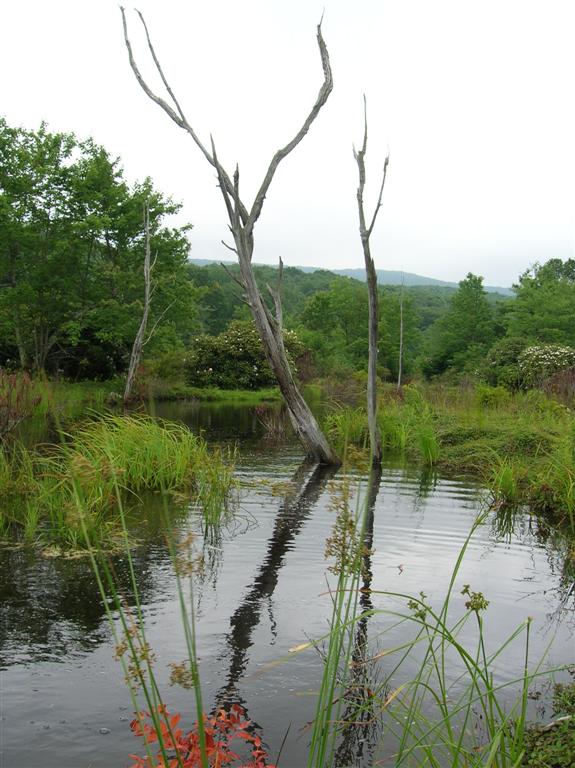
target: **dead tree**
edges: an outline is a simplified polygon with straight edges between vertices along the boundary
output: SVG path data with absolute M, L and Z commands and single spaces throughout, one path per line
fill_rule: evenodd
M 152 291 L 151 280 L 151 276 L 154 264 L 151 263 L 150 229 L 149 212 L 149 204 L 146 200 L 144 210 L 145 249 L 144 258 L 144 300 L 142 317 L 138 331 L 133 344 L 123 399 L 126 404 L 130 399 L 135 378 L 140 362 L 143 349 L 146 342 L 146 333 L 149 316 Z
M 245 205 L 240 196 L 240 175 L 237 165 L 232 178 L 219 162 L 213 138 L 208 149 L 201 141 L 188 121 L 165 76 L 152 44 L 144 18 L 138 11 L 144 29 L 150 54 L 168 95 L 170 103 L 152 91 L 138 69 L 129 39 L 125 11 L 121 8 L 125 42 L 131 67 L 138 82 L 148 97 L 164 110 L 175 123 L 189 134 L 206 159 L 215 170 L 225 205 L 235 246 L 225 245 L 237 255 L 241 275 L 233 278 L 239 283 L 262 341 L 266 357 L 277 380 L 295 430 L 308 456 L 327 464 L 340 463 L 337 455 L 333 452 L 298 387 L 293 376 L 284 347 L 280 291 L 282 266 L 281 261 L 277 288 L 268 287 L 274 303 L 274 313 L 268 308 L 257 285 L 252 266 L 252 258 L 254 247 L 254 227 L 261 213 L 265 198 L 279 164 L 302 140 L 327 100 L 333 86 L 329 55 L 321 33 L 321 21 L 316 30 L 324 76 L 324 80 L 314 104 L 300 129 L 290 142 L 275 152 L 250 209 Z
M 398 365 L 398 369 L 397 390 L 400 391 L 402 384 L 403 354 L 403 338 L 404 326 L 403 317 L 404 295 L 404 277 L 402 273 L 402 281 L 401 286 L 399 307 L 400 309 L 400 329 L 399 344 Z
M 367 146 L 367 120 L 366 101 L 364 95 L 364 135 L 361 149 L 357 152 L 354 146 L 354 156 L 358 165 L 359 175 L 359 183 L 357 194 L 360 236 L 364 255 L 368 292 L 369 316 L 369 322 L 368 344 L 369 342 L 367 393 L 367 410 L 372 464 L 380 464 L 383 453 L 380 434 L 377 424 L 377 367 L 378 345 L 378 314 L 379 316 L 377 285 L 377 275 L 370 248 L 370 239 L 382 202 L 382 198 L 389 160 L 389 153 L 385 159 L 381 184 L 377 203 L 369 225 L 366 221 L 363 199 L 366 179 L 365 158 Z

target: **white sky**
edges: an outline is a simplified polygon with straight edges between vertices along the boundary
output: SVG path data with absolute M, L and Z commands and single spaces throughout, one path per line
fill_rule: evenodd
M 370 136 L 367 159 L 369 200 L 375 197 L 386 150 L 392 151 L 383 207 L 371 243 L 377 267 L 404 270 L 448 280 L 459 280 L 469 271 L 484 275 L 487 284 L 510 285 L 532 262 L 574 256 L 575 164 L 574 51 L 575 3 L 567 0 L 285 0 L 141 0 L 139 7 L 144 13 L 165 71 L 192 124 L 206 143 L 212 131 L 221 161 L 231 170 L 239 161 L 243 194 L 249 204 L 274 151 L 293 137 L 313 103 L 323 78 L 314 31 L 325 5 L 323 30 L 333 66 L 335 89 L 308 136 L 279 167 L 256 229 L 255 261 L 272 263 L 281 255 L 286 264 L 337 268 L 362 266 L 355 196 L 358 176 L 351 145 L 362 138 L 362 92 L 367 93 Z M 119 6 L 111 0 L 4 0 L 0 4 L 0 111 L 10 123 L 35 128 L 43 118 L 51 129 L 90 135 L 122 159 L 129 181 L 149 174 L 161 190 L 184 202 L 184 220 L 193 222 L 192 255 L 197 258 L 230 258 L 219 241 L 227 236 L 226 216 L 214 174 L 189 137 L 143 94 L 130 71 L 123 42 Z M 142 71 L 157 85 L 143 46 L 137 17 L 130 11 L 131 36 Z

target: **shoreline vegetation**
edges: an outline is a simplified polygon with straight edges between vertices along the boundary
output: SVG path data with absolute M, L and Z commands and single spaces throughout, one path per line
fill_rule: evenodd
M 493 507 L 512 509 L 526 508 L 560 528 L 575 533 L 575 415 L 570 408 L 540 390 L 513 391 L 484 384 L 448 386 L 426 383 L 408 384 L 398 390 L 392 385 L 381 386 L 378 421 L 385 459 L 399 459 L 450 475 L 466 475 L 480 481 L 490 493 Z M 171 441 L 177 432 L 176 445 L 191 459 L 187 430 L 164 422 L 160 427 L 152 419 L 136 418 L 140 406 L 153 410 L 153 402 L 185 400 L 248 406 L 263 409 L 281 402 L 278 388 L 251 390 L 191 387 L 180 382 L 163 382 L 151 378 L 141 385 L 130 409 L 125 412 L 120 399 L 121 380 L 71 383 L 27 378 L 27 412 L 21 418 L 22 435 L 36 422 L 52 419 L 58 447 L 47 451 L 46 446 L 26 447 L 17 439 L 18 431 L 4 442 L 0 457 L 0 489 L 5 498 L 18 499 L 19 517 L 26 508 L 25 540 L 33 542 L 34 516 L 39 516 L 38 506 L 30 503 L 31 494 L 45 495 L 46 479 L 40 491 L 37 477 L 50 475 L 46 470 L 47 455 L 60 455 L 57 476 L 70 475 L 63 467 L 62 457 L 73 441 L 65 431 L 79 432 L 75 422 L 102 416 L 102 430 L 125 423 L 127 430 L 139 423 L 152 443 L 165 433 Z M 327 435 L 346 461 L 366 468 L 369 438 L 362 380 L 356 380 L 341 390 L 327 388 L 324 381 L 307 385 L 307 397 L 322 404 L 320 418 Z M 266 430 L 270 420 L 283 439 L 291 428 L 278 416 L 266 420 L 264 410 L 258 417 Z M 166 488 L 166 476 L 157 479 L 157 490 Z M 3 516 L 2 530 L 4 538 L 11 527 Z M 213 461 L 223 467 L 223 458 L 214 454 Z M 132 490 L 142 490 L 134 477 Z M 140 467 L 145 474 L 145 456 Z M 89 450 L 80 444 L 77 451 Z
M 212 448 L 182 425 L 122 408 L 111 394 L 118 382 L 65 383 L 31 379 L 24 384 L 21 406 L 29 408 L 20 422 L 53 419 L 58 442 L 27 448 L 11 434 L 0 452 L 0 535 L 4 541 L 38 548 L 45 556 L 89 556 L 95 572 L 115 637 L 117 659 L 122 663 L 136 713 L 131 730 L 144 739 L 145 756 L 135 758 L 137 768 L 172 764 L 193 768 L 224 758 L 234 766 L 235 742 L 241 738 L 255 767 L 274 768 L 263 736 L 252 730 L 246 710 L 239 707 L 207 713 L 203 704 L 195 635 L 193 580 L 201 567 L 183 517 L 172 500 L 197 508 L 206 526 L 217 530 L 225 516 L 234 482 L 234 454 Z M 569 766 L 575 737 L 574 683 L 554 683 L 553 674 L 529 658 L 529 621 L 517 628 L 498 649 L 486 651 L 485 597 L 455 582 L 467 543 L 455 565 L 443 607 L 430 604 L 423 593 L 418 596 L 377 593 L 369 580 L 374 505 L 380 476 L 371 474 L 364 500 L 353 508 L 349 478 L 331 495 L 336 521 L 325 551 L 338 582 L 329 589 L 334 611 L 327 636 L 299 645 L 295 652 L 319 649 L 325 666 L 311 736 L 308 766 L 329 765 L 353 748 L 353 728 L 334 727 L 333 722 L 376 723 L 393 742 L 398 765 L 522 767 Z M 386 456 L 442 472 L 471 474 L 492 491 L 490 507 L 500 517 L 507 510 L 533 510 L 571 543 L 574 531 L 575 421 L 572 410 L 539 390 L 509 392 L 501 387 L 410 384 L 399 390 L 390 385 L 382 387 L 378 422 Z M 182 607 L 182 624 L 188 644 L 188 659 L 175 675 L 195 691 L 196 722 L 185 732 L 180 726 L 180 714 L 170 711 L 156 680 L 141 607 L 127 612 L 107 559 L 115 552 L 132 564 L 132 551 L 146 516 L 144 499 L 148 493 L 161 495 L 164 509 L 161 536 L 168 541 Z M 350 467 L 366 465 L 368 438 L 366 410 L 352 401 L 364 402 L 361 379 L 345 393 L 312 384 L 307 395 L 321 403 L 324 428 L 345 458 L 344 479 Z M 396 659 L 394 677 L 413 653 L 422 661 L 416 676 L 392 687 L 370 682 L 370 671 L 380 655 L 367 645 L 366 622 L 377 614 L 388 616 L 393 626 L 406 625 L 406 641 L 384 653 Z M 514 704 L 504 703 L 506 686 L 493 685 L 493 670 L 501 654 L 518 642 L 525 659 L 523 675 L 512 680 L 520 692 Z M 276 405 L 276 391 L 208 390 L 205 399 L 213 403 L 230 402 L 256 408 Z M 546 725 L 527 719 L 527 698 L 546 684 L 554 720 Z M 477 647 L 464 647 L 458 637 L 469 621 L 477 624 Z M 448 618 L 448 610 L 459 590 L 467 608 L 458 619 Z M 478 712 L 482 713 L 483 737 L 479 742 L 466 735 Z M 168 399 L 186 399 L 195 390 L 170 383 Z M 445 670 L 461 665 L 456 695 Z M 566 550 L 566 574 L 573 572 L 575 550 Z M 130 565 L 133 593 L 138 594 L 137 573 Z M 551 672 L 569 672 L 567 665 Z
M 208 448 L 204 439 L 193 434 L 185 427 L 172 422 L 162 422 L 144 415 L 120 415 L 108 414 L 83 421 L 68 433 L 59 432 L 59 442 L 34 450 L 17 443 L 9 450 L 0 450 L 0 539 L 39 547 L 53 555 L 86 550 L 88 544 L 110 551 L 123 544 L 120 523 L 124 507 L 128 512 L 142 504 L 140 494 L 159 493 L 169 496 L 179 493 L 190 503 L 198 504 L 207 522 L 215 522 L 224 514 L 228 495 L 233 483 L 233 453 Z M 132 529 L 140 528 L 145 522 L 137 512 L 132 518 Z
M 565 405 L 537 390 L 510 392 L 501 387 L 491 387 L 486 385 L 451 387 L 429 385 L 407 385 L 399 394 L 393 387 L 383 388 L 378 423 L 386 456 L 402 456 L 412 462 L 451 474 L 464 474 L 479 479 L 491 493 L 496 506 L 525 507 L 575 532 L 575 413 Z M 364 407 L 339 406 L 326 415 L 326 431 L 340 450 L 346 451 L 350 446 L 363 450 L 368 443 L 367 418 Z

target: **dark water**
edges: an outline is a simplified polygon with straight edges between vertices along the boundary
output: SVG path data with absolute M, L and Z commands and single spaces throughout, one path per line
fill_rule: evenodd
M 335 517 L 329 501 L 342 482 L 341 473 L 302 466 L 298 446 L 267 441 L 253 408 L 170 404 L 156 409 L 159 416 L 182 420 L 194 430 L 201 428 L 211 441 L 242 441 L 238 460 L 239 498 L 235 515 L 218 533 L 196 540 L 207 565 L 197 584 L 198 648 L 206 711 L 223 702 L 241 701 L 274 755 L 291 724 L 280 764 L 286 768 L 305 765 L 309 735 L 304 726 L 312 719 L 322 665 L 315 650 L 290 655 L 289 649 L 325 633 L 330 612 L 324 547 Z M 110 630 L 88 561 L 39 558 L 27 550 L 0 551 L 1 598 L 0 645 L 2 714 L 0 738 L 2 768 L 121 768 L 131 763 L 128 753 L 145 753 L 129 728 L 133 707 L 118 662 L 114 660 Z M 468 583 L 491 601 L 485 620 L 489 645 L 495 648 L 528 616 L 534 617 L 530 656 L 534 661 L 545 657 L 544 667 L 573 662 L 573 596 L 566 566 L 566 544 L 552 540 L 525 515 L 504 531 L 491 518 L 473 536 L 457 579 L 453 612 L 463 611 L 462 585 Z M 372 589 L 418 594 L 423 589 L 433 605 L 442 603 L 455 560 L 482 505 L 482 489 L 468 480 L 442 478 L 391 464 L 385 467 L 373 509 L 373 553 L 369 563 Z M 172 568 L 153 510 L 154 501 L 147 500 L 151 521 L 142 529 L 145 542 L 134 554 L 150 643 L 156 652 L 156 669 L 168 707 L 194 720 L 193 693 L 169 684 L 169 663 L 186 659 Z M 507 682 L 521 674 L 524 646 L 520 642 L 501 656 L 494 668 L 498 682 Z M 401 641 L 401 631 L 381 636 L 389 621 L 375 615 L 365 630 L 377 650 Z M 117 557 L 114 563 L 119 583 L 129 600 L 130 590 L 125 560 Z M 356 751 L 366 746 L 350 745 L 346 765 L 361 764 Z M 381 683 L 394 664 L 383 662 L 375 674 Z M 195 511 L 190 509 L 186 517 L 193 530 L 202 530 Z M 390 607 L 385 598 L 372 594 L 373 608 Z M 365 479 L 358 474 L 359 494 L 366 494 Z

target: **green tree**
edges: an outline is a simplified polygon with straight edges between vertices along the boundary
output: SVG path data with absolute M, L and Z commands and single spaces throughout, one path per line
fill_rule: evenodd
M 482 277 L 468 273 L 467 277 L 459 283 L 459 288 L 453 296 L 447 313 L 434 323 L 430 330 L 429 353 L 423 366 L 424 374 L 429 375 L 440 374 L 450 368 L 460 372 L 473 370 L 480 365 L 495 338 L 495 326 L 493 309 L 488 300 L 482 284 Z
M 301 317 L 301 326 L 298 330 L 303 340 L 312 350 L 321 369 L 325 371 L 339 368 L 362 369 L 367 365 L 368 341 L 368 330 L 367 325 L 368 311 L 366 284 L 347 278 L 334 280 L 329 290 L 316 293 L 308 299 Z
M 537 264 L 521 276 L 518 284 L 513 287 L 517 298 L 508 304 L 506 315 L 507 333 L 511 336 L 521 336 L 531 341 L 575 346 L 575 259 L 569 259 L 564 262 L 559 259 L 551 259 L 543 265 Z
M 80 142 L 72 134 L 50 133 L 43 124 L 37 132 L 9 126 L 0 119 L 0 345 L 7 355 L 14 340 L 20 366 L 38 369 L 62 367 L 71 375 L 111 374 L 124 366 L 139 323 L 143 293 L 143 203 L 149 198 L 152 239 L 157 284 L 152 307 L 151 325 L 159 323 L 155 344 L 175 343 L 193 332 L 195 290 L 187 278 L 185 267 L 189 247 L 185 228 L 169 229 L 162 222 L 180 207 L 154 190 L 150 179 L 130 189 L 123 179 L 119 162 L 91 140 Z

